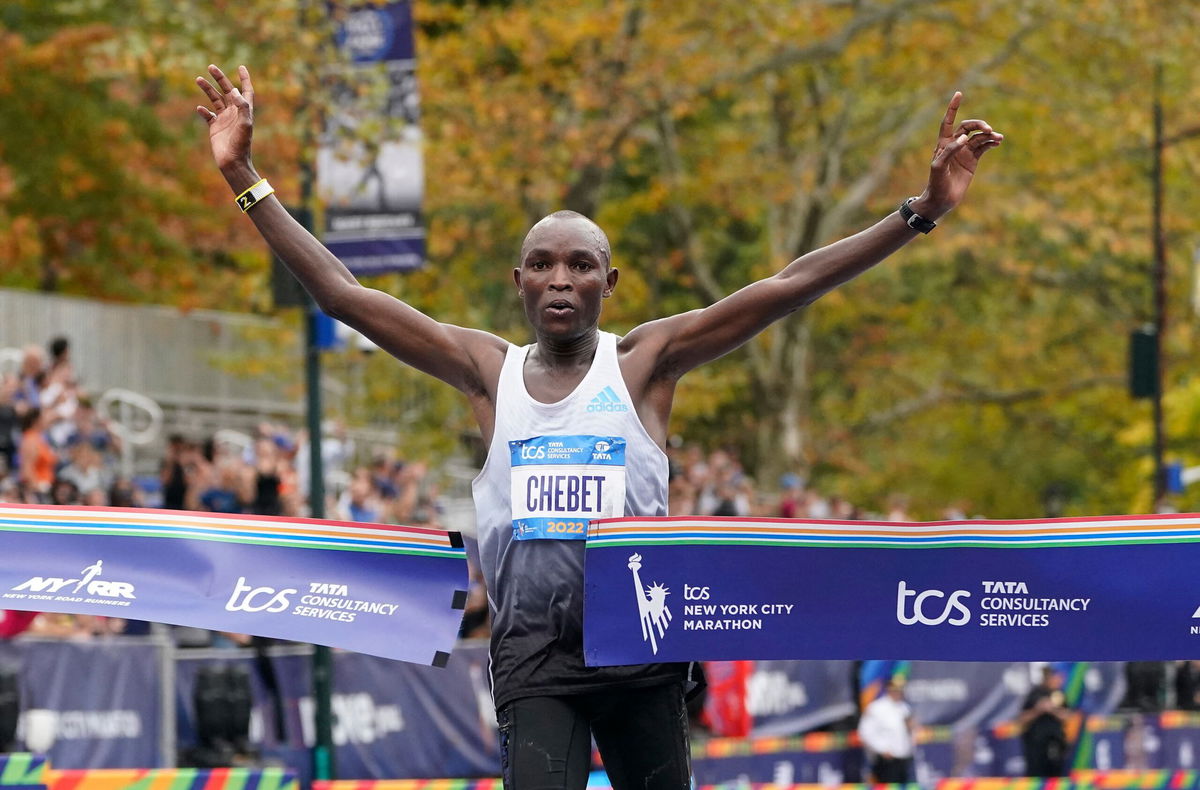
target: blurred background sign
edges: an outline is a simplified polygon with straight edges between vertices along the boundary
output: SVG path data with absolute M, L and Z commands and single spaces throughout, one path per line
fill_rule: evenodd
M 335 40 L 341 51 L 343 65 L 331 74 L 331 103 L 324 117 L 324 128 L 317 155 L 318 194 L 325 207 L 322 241 L 357 275 L 411 270 L 424 265 L 425 237 L 421 212 L 423 185 L 422 136 L 419 127 L 419 108 L 410 2 L 405 1 L 334 11 L 338 24 Z

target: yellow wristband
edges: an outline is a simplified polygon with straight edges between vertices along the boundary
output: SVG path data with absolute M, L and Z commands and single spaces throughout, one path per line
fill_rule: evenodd
M 236 203 L 244 214 L 252 207 L 270 195 L 274 193 L 274 188 L 263 178 L 246 190 L 237 196 Z

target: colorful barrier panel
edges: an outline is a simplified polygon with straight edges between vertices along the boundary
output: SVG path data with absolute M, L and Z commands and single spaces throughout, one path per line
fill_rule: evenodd
M 503 790 L 502 780 L 498 778 L 487 778 L 483 779 L 418 779 L 396 780 L 352 780 L 316 781 L 312 782 L 312 790 Z M 602 774 L 592 774 L 587 785 L 588 790 L 612 790 Z
M 693 775 L 697 785 L 718 785 L 730 782 L 768 782 L 780 785 L 799 783 L 834 785 L 863 778 L 864 758 L 856 733 L 813 733 L 801 737 L 737 738 L 716 738 L 694 744 L 692 760 Z
M 1169 711 L 1155 714 L 1126 714 L 1088 717 L 1082 729 L 1075 765 L 1076 769 L 1097 771 L 1116 776 L 1116 769 L 1138 769 L 1153 771 L 1185 770 L 1200 764 L 1200 712 Z
M 1082 771 L 1072 773 L 1070 777 L 1046 779 L 1034 778 L 1006 778 L 988 777 L 968 779 L 946 779 L 928 784 L 893 785 L 863 784 L 822 785 L 801 783 L 786 785 L 759 783 L 734 782 L 715 785 L 699 786 L 698 790 L 880 790 L 884 788 L 907 788 L 925 790 L 1199 790 L 1197 771 L 1124 771 L 1096 772 Z
M 49 771 L 48 790 L 300 790 L 300 785 L 294 773 L 282 769 L 268 768 L 259 770 L 242 768 L 204 769 L 174 769 L 59 771 Z
M 1090 771 L 1082 770 L 1072 772 L 1071 779 L 1075 790 L 1197 790 L 1200 786 L 1200 772 L 1193 770 L 1132 771 L 1124 770 L 1102 771 Z
M 945 779 L 930 784 L 888 785 L 852 783 L 834 784 L 808 783 L 771 783 L 740 781 L 712 784 L 697 784 L 697 790 L 882 790 L 886 788 L 919 790 L 1200 790 L 1200 776 L 1197 771 L 1078 771 L 1067 777 L 1054 779 L 989 777 L 969 779 Z M 502 790 L 500 779 L 465 780 L 430 779 L 425 780 L 331 781 L 314 781 L 312 790 Z M 589 783 L 589 790 L 602 790 L 605 786 Z
M 45 756 L 26 753 L 0 754 L 0 787 L 9 788 L 16 786 L 44 786 L 46 773 L 48 768 L 48 762 Z

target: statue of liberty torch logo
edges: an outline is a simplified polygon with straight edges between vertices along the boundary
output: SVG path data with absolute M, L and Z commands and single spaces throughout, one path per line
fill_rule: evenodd
M 650 642 L 653 654 L 657 654 L 657 639 L 663 637 L 671 619 L 671 614 L 665 603 L 665 599 L 669 592 L 667 588 L 656 582 L 651 586 L 643 588 L 639 575 L 642 557 L 636 553 L 630 557 L 627 567 L 632 571 L 638 604 L 643 640 Z M 658 633 L 656 639 L 655 628 Z

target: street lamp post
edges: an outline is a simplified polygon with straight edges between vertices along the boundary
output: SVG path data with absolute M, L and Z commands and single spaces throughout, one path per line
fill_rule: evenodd
M 1164 380 L 1163 350 L 1166 322 L 1166 253 L 1163 223 L 1163 153 L 1165 146 L 1163 131 L 1162 89 L 1163 69 L 1161 62 L 1155 66 L 1153 110 L 1153 126 L 1154 134 L 1152 175 L 1153 189 L 1153 255 L 1152 274 L 1154 297 L 1154 334 L 1155 380 L 1152 394 L 1154 433 L 1154 505 L 1156 509 L 1163 504 L 1166 491 L 1165 458 L 1165 434 L 1162 397 Z

